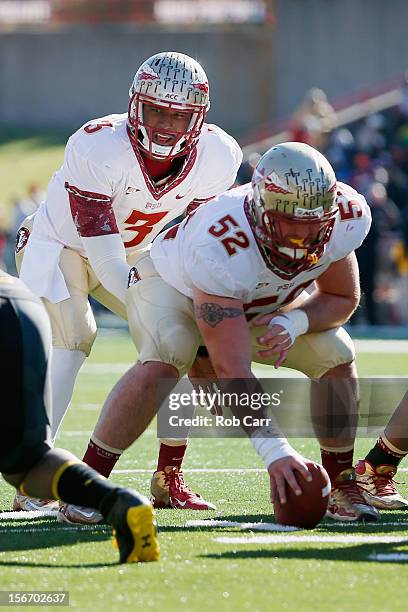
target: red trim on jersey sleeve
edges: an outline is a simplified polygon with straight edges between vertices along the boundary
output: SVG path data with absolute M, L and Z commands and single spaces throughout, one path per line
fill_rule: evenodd
M 65 187 L 68 193 L 72 217 L 78 232 L 81 237 L 92 237 L 119 233 L 114 212 L 112 206 L 112 201 L 110 197 L 105 195 L 81 190 L 74 186 L 70 185 L 66 182 Z

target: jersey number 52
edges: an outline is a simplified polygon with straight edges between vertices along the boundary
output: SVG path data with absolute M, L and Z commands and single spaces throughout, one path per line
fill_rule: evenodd
M 223 236 L 235 228 L 239 228 L 239 225 L 231 215 L 226 215 L 217 221 L 217 223 L 211 226 L 208 231 L 213 236 L 220 239 L 229 256 L 235 255 L 237 252 L 237 248 L 246 249 L 251 245 L 246 234 L 241 229 L 237 230 L 231 235 L 224 238 L 221 238 Z

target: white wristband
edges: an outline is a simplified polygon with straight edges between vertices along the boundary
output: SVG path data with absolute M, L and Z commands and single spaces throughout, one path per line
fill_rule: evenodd
M 259 428 L 251 437 L 251 441 L 258 454 L 264 462 L 266 469 L 268 469 L 271 463 L 279 459 L 290 456 L 296 456 L 297 452 L 291 447 L 286 438 L 282 438 L 270 437 L 266 438 L 261 436 L 265 435 L 265 432 L 262 432 L 262 428 Z
M 272 319 L 267 327 L 274 325 L 281 325 L 289 335 L 293 344 L 298 336 L 306 333 L 309 328 L 309 320 L 305 311 L 301 309 L 293 309 L 295 310 L 280 314 Z

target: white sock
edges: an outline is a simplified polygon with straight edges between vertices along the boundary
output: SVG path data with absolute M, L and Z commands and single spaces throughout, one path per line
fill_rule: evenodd
M 53 348 L 51 360 L 52 409 L 52 419 L 51 426 L 52 440 L 53 444 L 72 397 L 75 382 L 79 371 L 86 357 L 85 353 L 79 350 L 71 350 L 60 348 Z

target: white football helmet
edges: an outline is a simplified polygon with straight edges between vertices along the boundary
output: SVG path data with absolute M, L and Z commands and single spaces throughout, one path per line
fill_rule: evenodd
M 282 278 L 289 279 L 316 264 L 324 251 L 324 247 L 331 235 L 337 210 L 336 201 L 336 177 L 330 164 L 322 154 L 307 144 L 295 142 L 290 142 L 277 145 L 268 150 L 260 159 L 254 171 L 252 182 L 253 195 L 248 204 L 249 220 L 267 265 Z
M 210 106 L 208 81 L 205 72 L 198 62 L 186 55 L 176 52 L 163 52 L 155 55 L 146 60 L 137 71 L 129 91 L 130 99 L 128 111 L 128 120 L 131 138 L 136 146 L 146 151 L 152 156 L 158 159 L 169 159 L 188 154 L 197 143 L 206 114 Z M 190 122 L 185 132 L 168 132 L 176 136 L 176 141 L 170 146 L 165 146 L 154 143 L 152 138 L 153 130 L 143 120 L 143 103 L 167 108 L 192 113 Z

